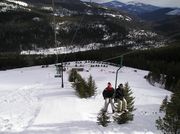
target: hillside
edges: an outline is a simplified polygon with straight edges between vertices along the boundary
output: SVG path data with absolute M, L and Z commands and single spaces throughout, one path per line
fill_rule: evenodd
M 122 3 L 118 1 L 111 1 L 109 2 L 103 3 L 104 6 L 108 7 L 133 14 L 136 15 L 140 19 L 150 26 L 155 31 L 158 33 L 158 34 L 166 36 L 164 37 L 167 41 L 172 42 L 173 40 L 173 42 L 178 40 L 179 42 L 180 36 L 180 29 L 179 25 L 180 23 L 179 8 L 166 8 L 158 7 L 151 5 L 146 4 L 138 2 L 133 2 Z
M 131 47 L 137 46 L 139 48 L 143 49 L 151 47 L 158 47 L 164 44 L 159 35 L 158 35 L 142 24 L 132 16 L 126 13 L 106 8 L 98 4 L 78 1 L 73 2 L 70 4 L 68 3 L 72 1 L 58 1 L 55 3 L 56 21 L 56 28 L 57 42 L 55 46 L 54 41 L 53 19 L 52 12 L 52 5 L 48 2 L 39 3 L 42 1 L 29 1 L 28 3 L 18 4 L 10 1 L 4 0 L 0 4 L 0 15 L 1 19 L 0 23 L 1 31 L 0 29 L 1 52 L 15 52 L 25 50 L 30 50 L 34 49 L 38 51 L 45 48 L 53 48 L 58 46 L 65 47 L 69 46 L 71 50 L 75 46 L 82 47 L 87 46 L 91 44 L 95 44 L 93 46 L 100 48 L 104 47 L 125 45 Z
M 154 11 L 158 9 L 159 9 L 161 8 L 153 5 L 147 4 L 146 4 L 139 2 L 134 1 L 130 1 L 126 3 L 123 3 L 116 0 L 108 2 L 101 4 L 107 7 L 113 8 L 118 10 L 122 10 L 131 14 L 137 15 L 138 16 L 144 13 L 148 13 Z
M 141 18 L 151 23 L 152 26 L 154 30 L 166 36 L 167 40 L 172 41 L 179 41 L 180 37 L 180 16 L 177 14 L 179 13 L 174 11 L 179 11 L 172 8 L 163 8 L 149 13 L 145 13 L 141 15 Z
M 135 97 L 135 105 L 136 111 L 134 111 L 134 121 L 121 125 L 111 122 L 108 127 L 102 127 L 97 124 L 97 114 L 104 105 L 104 101 L 102 96 L 102 92 L 109 80 L 114 85 L 116 67 L 109 65 L 106 67 L 90 67 L 90 65 L 105 65 L 104 63 L 98 62 L 87 63 L 78 61 L 77 66 L 84 65 L 84 71 L 79 73 L 86 79 L 91 74 L 95 80 L 97 88 L 96 95 L 88 99 L 82 99 L 78 98 L 71 84 L 67 81 L 69 69 L 70 69 L 76 65 L 72 62 L 67 64 L 68 70 L 64 72 L 64 88 L 61 88 L 61 83 L 59 78 L 55 78 L 56 70 L 54 64 L 46 68 L 42 68 L 40 66 L 3 71 L 0 72 L 0 114 L 0 132 L 6 134 L 46 134 L 79 134 L 88 133 L 95 134 L 100 133 L 123 134 L 146 133 L 156 134 L 160 133 L 155 126 L 155 121 L 161 114 L 159 111 L 159 106 L 166 95 L 170 95 L 170 92 L 160 88 L 151 86 L 143 77 L 149 72 L 132 68 L 124 67 L 119 71 L 118 83 L 123 83 L 128 82 L 133 92 L 133 96 Z

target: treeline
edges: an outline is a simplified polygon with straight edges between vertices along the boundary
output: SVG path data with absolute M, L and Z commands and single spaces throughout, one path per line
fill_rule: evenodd
M 54 37 L 53 36 L 53 31 L 52 27 L 48 21 L 48 18 L 42 15 L 36 13 L 20 10 L 21 11 L 2 12 L 0 14 L 0 19 L 1 17 L 0 24 L 0 47 L 1 45 L 0 51 L 3 52 L 15 52 L 23 50 L 39 48 L 47 48 L 51 46 L 52 46 Z
M 49 13 L 44 13 L 44 11 L 38 11 L 33 9 L 33 13 L 22 9 L 16 11 L 0 12 L 0 43 L 1 49 L 0 47 L 0 52 L 17 52 L 23 50 L 36 50 L 40 48 L 47 48 L 54 47 L 54 31 L 52 25 L 52 17 Z M 77 16 L 66 17 L 62 18 L 58 17 L 56 18 L 57 24 L 57 41 L 62 43 L 60 45 L 71 45 L 73 39 L 73 44 L 82 45 L 97 42 L 106 44 L 109 43 L 113 43 L 124 39 L 128 32 L 127 28 L 122 24 L 114 23 L 117 21 L 113 20 L 108 21 L 104 17 L 93 15 L 95 16 L 87 16 L 86 15 L 80 26 L 81 16 L 77 15 Z M 118 33 L 112 36 L 109 40 L 103 40 L 105 34 L 110 35 L 114 33 Z M 58 23 L 64 22 L 65 21 L 69 22 L 64 24 L 60 27 L 58 27 Z M 101 27 L 102 25 L 107 27 L 107 31 L 104 31 Z M 75 33 L 78 35 L 74 41 L 73 37 Z
M 180 47 L 177 43 L 176 45 L 173 45 L 166 47 L 155 49 L 142 51 L 138 51 L 128 55 L 124 57 L 124 65 L 133 67 L 146 70 L 150 70 L 151 71 L 147 77 L 149 78 L 153 78 L 154 81 L 157 82 L 163 83 L 164 81 L 164 85 L 166 89 L 173 91 L 176 86 L 178 81 L 180 81 L 180 55 L 179 50 L 180 52 Z
M 33 66 L 38 65 L 51 64 L 55 63 L 55 59 L 54 56 L 50 56 L 34 55 L 21 55 L 14 53 L 8 53 L 4 54 L 4 53 L 2 54 L 1 52 L 0 57 L 0 70 L 4 70 L 17 68 Z
M 69 82 L 72 82 L 73 87 L 80 98 L 88 98 L 94 96 L 96 92 L 96 85 L 94 80 L 93 79 L 91 75 L 88 77 L 87 81 L 83 78 L 82 77 L 77 71 L 76 69 L 72 69 L 69 75 Z
M 156 127 L 160 130 L 165 134 L 179 134 L 180 130 L 180 111 L 179 113 L 180 109 L 180 81 L 179 81 L 176 86 L 175 88 L 175 92 L 174 92 L 169 99 L 168 96 L 166 96 L 162 103 L 160 109 L 158 110 L 164 114 L 164 116 L 163 117 L 159 117 L 156 121 Z
M 105 60 L 112 57 L 117 56 L 124 53 L 130 51 L 125 47 L 114 47 L 112 48 L 103 48 L 99 50 L 94 50 L 83 52 L 79 52 L 66 54 L 58 55 L 20 55 L 17 53 L 0 53 L 0 70 L 12 69 L 15 68 L 32 66 L 37 65 L 55 64 L 58 57 L 58 62 L 77 61 L 85 60 L 89 60 L 100 61 Z M 107 62 L 112 62 L 120 64 L 120 59 L 117 59 L 113 60 Z
M 69 46 L 76 45 L 80 47 L 92 43 L 100 43 L 106 46 L 112 44 L 118 45 L 120 43 L 124 45 L 128 44 L 130 42 L 134 42 L 133 45 L 147 46 L 152 44 L 146 41 L 154 42 L 160 40 L 159 36 L 151 37 L 145 35 L 141 37 L 136 38 L 136 32 L 130 29 L 138 29 L 140 24 L 134 21 L 124 21 L 118 18 L 114 17 L 104 16 L 99 14 L 91 15 L 85 15 L 82 19 L 82 14 L 78 14 L 74 15 L 62 17 L 56 16 L 56 36 L 57 45 L 62 46 Z M 42 9 L 32 8 L 31 12 L 22 9 L 18 9 L 14 11 L 0 12 L 0 43 L 1 49 L 0 47 L 0 52 L 15 52 L 25 50 L 36 50 L 48 48 L 57 46 L 54 43 L 54 39 L 53 18 L 51 13 Z M 142 24 L 140 28 L 146 29 Z M 131 32 L 131 38 L 127 36 Z
M 123 65 L 126 66 L 142 69 L 151 71 L 151 77 L 154 77 L 154 79 L 160 80 L 163 75 L 165 83 L 164 84 L 166 89 L 171 90 L 173 90 L 177 82 L 179 81 L 180 77 L 180 55 L 179 50 L 180 52 L 180 46 L 177 44 L 169 46 L 166 47 L 148 50 L 140 51 L 136 51 L 127 55 L 124 56 L 123 61 Z M 122 63 L 121 62 L 120 55 L 130 51 L 126 48 L 128 47 L 124 47 L 120 46 L 122 47 L 104 48 L 103 48 L 99 50 L 94 50 L 83 52 L 72 53 L 68 54 L 58 55 L 58 62 L 77 61 L 86 60 L 105 61 L 110 58 L 115 57 L 117 56 L 118 58 L 106 61 L 118 64 Z M 9 54 L 0 54 L 0 70 L 10 69 L 20 67 L 39 65 L 51 64 L 55 64 L 56 63 L 57 55 L 29 55 Z

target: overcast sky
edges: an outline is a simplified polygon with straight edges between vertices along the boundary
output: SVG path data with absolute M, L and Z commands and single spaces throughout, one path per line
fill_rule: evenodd
M 122 2 L 126 2 L 125 3 L 129 1 L 136 1 L 150 4 L 158 6 L 167 7 L 180 7 L 180 0 L 118 0 L 118 1 Z M 112 0 L 91 0 L 98 3 L 99 3 L 111 1 Z M 82 0 L 85 1 L 91 1 L 89 0 Z

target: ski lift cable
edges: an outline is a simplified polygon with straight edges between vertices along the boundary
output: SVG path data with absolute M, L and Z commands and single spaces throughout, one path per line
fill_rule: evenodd
M 56 24 L 55 11 L 55 5 L 54 0 L 52 0 L 53 16 L 54 28 L 54 43 L 55 47 L 58 47 L 57 44 L 56 29 Z M 64 84 L 63 75 L 63 64 L 61 67 L 61 78 L 62 82 L 61 83 L 61 87 L 64 88 Z M 56 65 L 58 62 L 58 53 L 56 53 Z M 58 52 L 58 51 L 57 50 L 57 52 Z
M 73 42 L 77 35 L 79 29 L 81 25 L 83 20 L 84 20 L 85 15 L 84 13 L 80 20 L 78 27 L 76 29 L 75 33 L 73 35 L 72 39 L 70 43 L 70 47 L 73 43 Z M 102 62 L 109 61 L 110 60 L 119 58 L 124 56 L 125 55 L 129 54 L 135 51 L 130 51 L 132 52 L 128 52 L 118 56 L 110 58 L 103 60 L 102 61 Z M 65 55 L 62 61 L 62 64 L 63 62 L 66 57 L 66 55 Z M 91 3 L 93 2 L 90 0 L 90 4 Z
M 101 62 L 105 62 L 115 59 L 121 58 L 126 55 L 133 53 L 138 50 L 133 50 L 135 51 L 131 51 L 117 56 L 109 58 L 102 60 L 101 61 Z M 91 63 L 88 64 L 91 65 Z M 86 65 L 88 65 L 87 63 Z
M 123 56 L 124 56 L 133 52 L 135 51 L 130 51 L 132 52 L 128 52 L 115 57 L 109 58 L 102 61 L 103 62 L 108 61 L 114 59 L 120 58 L 121 56 L 121 64 L 119 68 L 116 73 L 116 80 L 115 85 L 117 85 L 117 76 L 118 72 L 122 66 L 122 62 Z M 77 35 L 77 33 L 81 25 L 83 20 L 84 20 L 85 15 L 84 13 L 80 20 L 80 22 L 77 28 L 76 29 L 75 33 L 74 33 L 71 41 L 70 44 L 71 46 L 73 43 L 73 42 Z M 56 28 L 55 19 L 55 11 L 54 7 L 55 9 L 54 0 L 52 0 L 53 8 L 54 23 L 54 27 L 55 37 L 55 46 L 56 44 L 56 31 L 55 26 Z M 66 56 L 66 54 L 62 60 L 61 65 L 62 63 L 62 69 L 63 67 L 63 62 Z M 57 63 L 58 61 L 58 53 L 57 55 Z M 63 81 L 62 79 L 62 83 L 63 85 Z M 91 0 L 90 0 L 90 4 L 91 2 Z M 116 86 L 115 87 L 116 89 Z
M 57 42 L 56 29 L 56 24 L 55 11 L 55 5 L 54 0 L 51 0 L 52 4 L 53 12 L 53 21 L 54 25 L 53 23 L 54 35 L 54 47 L 56 47 L 57 49 L 58 45 L 57 47 Z M 56 65 L 58 62 L 58 54 L 56 54 Z
M 75 31 L 75 33 L 73 35 L 71 42 L 70 41 L 70 46 L 73 44 L 74 40 L 76 37 L 79 29 L 82 24 L 83 21 L 85 17 L 85 13 L 84 13 L 80 20 L 79 24 Z M 62 64 L 63 62 L 66 57 L 66 54 L 62 60 Z M 91 0 L 90 0 L 90 2 L 91 4 Z M 85 9 L 86 10 L 88 7 Z
M 120 58 L 124 56 L 135 52 L 136 50 L 135 51 L 131 51 L 117 56 L 115 57 L 110 58 L 102 60 L 103 62 L 108 61 L 115 59 Z
M 55 46 L 57 46 L 56 43 L 57 43 L 56 40 L 56 29 L 55 14 L 55 7 L 54 0 L 52 0 L 53 11 L 53 15 L 54 19 L 53 17 L 54 23 L 54 30 L 55 34 L 54 32 L 55 40 Z M 85 13 L 84 13 L 80 20 L 80 22 L 77 28 L 76 29 L 75 33 L 74 34 L 70 43 L 70 45 L 72 45 L 75 38 L 77 34 L 77 32 L 79 29 L 85 16 Z M 61 72 L 62 70 L 61 74 L 62 72 L 61 76 L 62 75 L 61 77 L 62 81 L 62 89 L 64 87 L 63 76 L 63 62 L 66 56 L 67 55 L 65 55 L 61 62 L 61 68 L 62 66 Z M 56 55 L 56 63 L 58 63 L 58 52 Z
M 70 46 L 73 44 L 74 40 L 76 37 L 79 29 L 81 25 L 83 20 L 84 20 L 85 15 L 84 13 L 80 20 L 79 24 L 75 31 L 75 33 L 74 33 L 70 43 Z M 65 55 L 62 60 L 62 63 L 66 57 L 66 55 Z
M 117 88 L 117 84 L 118 74 L 119 71 L 122 67 L 123 60 L 123 56 L 125 56 L 132 53 L 136 52 L 138 50 L 133 50 L 135 51 L 132 51 L 122 54 L 118 56 L 106 59 L 100 62 L 110 61 L 109 60 L 120 58 L 122 59 L 120 60 L 121 62 L 119 67 L 116 72 L 115 83 L 115 90 Z M 91 65 L 91 63 L 88 64 Z M 91 68 L 91 67 L 92 66 L 88 67 Z M 88 65 L 87 63 L 86 66 Z
M 114 59 L 121 58 L 120 61 L 120 65 L 116 72 L 115 83 L 115 90 L 117 88 L 117 84 L 118 74 L 119 70 L 122 68 L 123 58 L 124 56 L 135 52 L 137 50 L 133 51 L 127 52 L 118 56 L 107 59 L 103 60 L 106 61 L 108 61 Z
M 135 51 L 132 51 L 119 55 L 115 57 L 108 58 L 100 61 L 99 62 L 102 62 L 103 63 L 104 62 L 110 61 L 110 60 L 117 59 L 129 54 L 134 53 Z M 92 63 L 87 63 L 84 65 L 83 66 L 89 66 L 92 65 Z M 98 61 L 97 62 L 98 62 Z
M 80 20 L 80 22 L 77 28 L 76 29 L 76 30 L 70 43 L 70 47 L 72 45 L 75 38 L 79 29 L 81 25 L 83 20 L 84 20 L 85 15 L 84 13 Z
M 134 51 L 127 52 L 118 56 L 106 59 L 101 62 L 103 62 L 108 61 L 114 59 L 121 58 L 120 61 L 120 65 L 116 72 L 115 83 L 115 90 L 117 88 L 117 84 L 118 74 L 119 71 L 122 67 L 123 60 L 123 56 L 133 53 L 138 50 L 134 50 Z

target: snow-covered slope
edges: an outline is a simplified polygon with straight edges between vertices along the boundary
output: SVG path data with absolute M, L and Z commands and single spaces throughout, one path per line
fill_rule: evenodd
M 15 0 L 4 0 L 0 2 L 0 12 L 6 12 L 12 10 L 16 10 L 20 8 L 25 9 L 26 9 L 27 6 L 28 8 L 28 4 L 24 2 Z
M 19 5 L 27 7 L 29 5 L 26 3 L 21 1 L 15 0 L 6 0 L 6 1 L 14 3 L 18 5 Z
M 167 13 L 167 15 L 180 15 L 180 9 L 177 9 L 173 10 Z
M 170 92 L 166 91 L 166 90 L 151 86 L 143 77 L 149 72 L 127 67 L 121 68 L 118 79 L 118 83 L 123 83 L 128 82 L 133 92 L 133 96 L 135 97 L 135 106 L 136 110 L 134 113 L 134 121 L 127 123 L 129 124 L 118 125 L 112 122 L 105 128 L 97 124 L 97 114 L 104 105 L 104 101 L 102 96 L 102 92 L 108 82 L 111 82 L 114 86 L 115 77 L 115 73 L 118 68 L 113 66 L 108 65 L 108 67 L 90 67 L 91 64 L 97 65 L 98 63 L 89 63 L 79 62 L 77 66 L 84 66 L 84 71 L 79 73 L 85 78 L 89 77 L 90 73 L 96 81 L 97 91 L 96 96 L 86 99 L 81 99 L 76 96 L 71 84 L 67 81 L 68 77 L 68 73 L 71 68 L 75 66 L 75 64 L 71 63 L 66 67 L 67 71 L 64 72 L 64 88 L 61 88 L 61 82 L 60 78 L 55 78 L 56 70 L 54 65 L 44 68 L 39 66 L 26 68 L 3 71 L 0 72 L 0 133 L 7 134 L 11 133 L 16 134 L 103 134 L 157 134 L 161 133 L 155 128 L 155 120 L 162 114 L 158 113 L 160 104 L 166 95 L 170 95 Z

